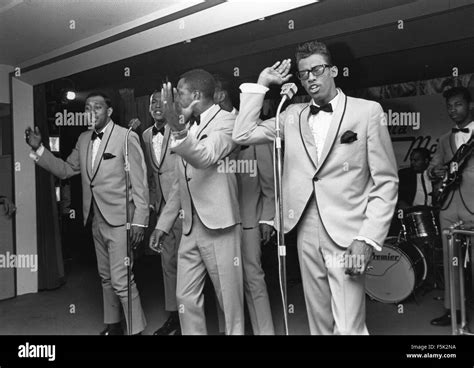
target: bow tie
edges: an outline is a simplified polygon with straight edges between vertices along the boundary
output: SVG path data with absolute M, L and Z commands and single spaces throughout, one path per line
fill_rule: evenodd
M 452 128 L 452 133 L 456 133 L 460 132 L 465 133 L 469 133 L 469 129 L 467 128 L 462 128 L 460 129 L 456 128 Z
M 192 115 L 190 120 L 191 124 L 195 123 L 197 125 L 201 124 L 200 123 L 200 116 L 195 117 L 193 116 Z
M 329 103 L 320 107 L 319 107 L 315 105 L 310 105 L 310 111 L 311 115 L 315 115 L 319 113 L 321 111 L 329 112 L 333 112 L 332 105 Z
M 155 136 L 156 134 L 161 133 L 163 135 L 164 135 L 165 127 L 163 126 L 162 128 L 158 129 L 157 128 L 154 124 L 152 130 L 152 135 Z
M 94 129 L 93 135 L 92 133 L 91 141 L 93 141 L 98 138 L 101 139 L 102 139 L 104 133 L 103 132 L 99 133 L 97 133 Z

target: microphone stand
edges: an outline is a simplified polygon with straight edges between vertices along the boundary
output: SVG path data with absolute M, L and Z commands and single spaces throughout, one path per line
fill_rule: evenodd
M 128 335 L 132 335 L 132 311 L 131 288 L 131 260 L 132 256 L 130 236 L 131 234 L 131 225 L 129 203 L 130 172 L 129 159 L 129 144 L 128 140 L 130 132 L 133 130 L 131 126 L 126 133 L 125 144 L 125 175 L 126 197 L 126 233 L 127 255 L 127 285 L 128 319 Z
M 280 114 L 282 107 L 288 96 L 284 95 L 277 109 L 275 121 L 275 129 L 276 135 L 274 143 L 274 153 L 275 157 L 274 164 L 275 200 L 276 215 L 276 219 L 278 223 L 277 234 L 278 264 L 279 262 L 279 274 L 280 290 L 282 298 L 284 325 L 284 334 L 288 335 L 287 287 L 286 272 L 286 248 L 284 238 L 284 226 L 282 182 L 282 151 L 281 142 L 280 119 Z

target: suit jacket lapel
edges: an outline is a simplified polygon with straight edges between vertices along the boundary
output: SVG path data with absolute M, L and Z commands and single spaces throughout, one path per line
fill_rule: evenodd
M 150 159 L 151 163 L 154 167 L 154 168 L 157 172 L 159 169 L 159 163 L 157 160 L 155 152 L 153 145 L 153 134 L 151 130 L 147 136 L 147 146 L 148 152 Z
M 170 133 L 170 129 L 167 124 L 165 127 L 165 129 L 164 136 L 161 149 L 160 157 L 160 161 L 158 164 L 160 167 L 163 162 L 164 158 L 166 154 L 169 141 Z
M 456 152 L 457 151 L 455 139 L 455 134 L 453 133 L 451 133 L 449 139 L 450 146 L 452 153 L 453 157 Z
M 299 129 L 301 138 L 305 149 L 307 154 L 312 161 L 316 169 L 318 166 L 317 148 L 314 139 L 314 137 L 308 122 L 309 114 L 309 104 L 303 108 L 299 115 Z
M 204 130 L 205 130 L 210 123 L 216 116 L 221 110 L 220 106 L 216 105 L 208 112 L 206 121 L 201 121 L 201 122 L 197 131 L 196 137 L 199 139 Z
M 89 180 L 92 181 L 92 143 L 91 138 L 93 131 L 94 130 L 91 130 L 87 140 L 88 144 L 87 143 L 86 158 L 86 170 Z
M 94 179 L 97 174 L 99 168 L 103 158 L 103 155 L 107 146 L 115 126 L 115 125 L 112 121 L 111 127 L 104 132 L 103 139 L 102 139 L 96 156 L 95 159 L 92 171 L 93 171 L 93 175 L 92 180 Z
M 333 115 L 327 135 L 325 141 L 324 146 L 322 149 L 321 157 L 319 162 L 318 171 L 323 165 L 332 147 L 337 136 L 343 119 L 345 114 L 347 102 L 347 98 L 343 92 L 338 88 L 339 97 L 337 106 L 335 107 Z

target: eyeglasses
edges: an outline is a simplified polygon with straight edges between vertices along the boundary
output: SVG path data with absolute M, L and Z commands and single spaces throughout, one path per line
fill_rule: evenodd
M 329 64 L 320 64 L 322 65 L 317 65 L 312 68 L 310 69 L 312 70 L 306 70 L 298 71 L 297 73 L 297 77 L 301 80 L 307 80 L 309 77 L 309 73 L 311 73 L 315 76 L 319 76 L 323 74 L 324 73 L 326 68 L 329 68 L 333 66 Z

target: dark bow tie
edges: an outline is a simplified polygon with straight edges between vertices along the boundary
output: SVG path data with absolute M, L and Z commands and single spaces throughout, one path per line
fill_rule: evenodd
M 153 124 L 152 132 L 153 136 L 154 136 L 159 133 L 162 133 L 160 134 L 164 135 L 165 127 L 163 126 L 159 129 L 154 125 Z
M 94 130 L 94 131 L 92 135 L 91 140 L 93 141 L 98 138 L 101 139 L 102 139 L 102 138 L 104 134 L 103 132 L 99 133 L 98 133 Z
M 329 103 L 325 105 L 320 107 L 319 107 L 315 105 L 310 105 L 310 113 L 311 115 L 315 115 L 319 113 L 321 111 L 329 112 L 333 112 L 332 105 Z
M 193 124 L 194 122 L 197 125 L 201 124 L 200 123 L 200 116 L 194 117 L 196 116 L 191 116 L 190 122 Z
M 460 129 L 456 128 L 452 128 L 452 133 L 456 133 L 460 132 L 465 133 L 469 133 L 469 129 L 467 128 L 462 128 Z

